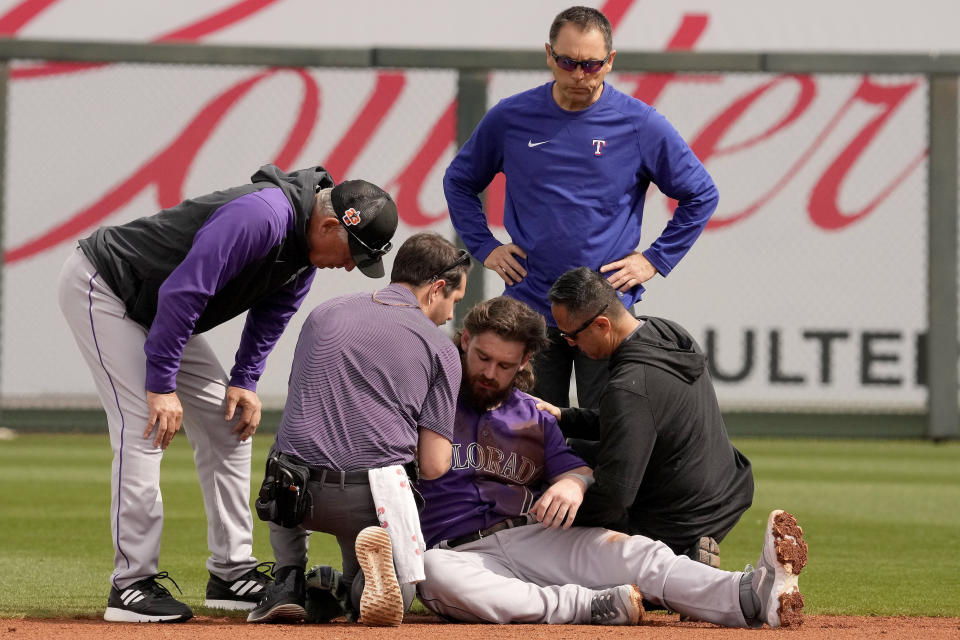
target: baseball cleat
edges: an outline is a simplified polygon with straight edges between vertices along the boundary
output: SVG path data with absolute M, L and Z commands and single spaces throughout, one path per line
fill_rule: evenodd
M 193 615 L 192 610 L 185 604 L 173 598 L 168 590 L 156 581 L 160 579 L 169 579 L 176 585 L 166 572 L 162 572 L 136 582 L 123 589 L 112 588 L 108 600 L 108 605 L 104 614 L 104 620 L 111 622 L 182 622 L 190 619 Z
M 274 582 L 266 588 L 265 594 L 255 608 L 248 613 L 247 622 L 254 623 L 296 623 L 302 621 L 305 616 L 305 582 L 303 570 L 297 566 L 279 568 L 274 574 Z
M 806 563 L 808 547 L 803 538 L 802 529 L 793 515 L 781 510 L 775 510 L 769 515 L 762 552 L 755 571 L 751 577 L 754 592 L 759 599 L 760 609 L 759 621 L 768 624 L 771 628 L 800 626 L 803 621 L 804 598 L 798 587 L 798 576 Z
M 643 617 L 642 594 L 636 585 L 622 585 L 598 592 L 591 601 L 591 624 L 600 625 L 637 625 Z
M 364 529 L 358 534 L 355 545 L 356 556 L 362 569 L 365 581 L 360 603 L 360 623 L 370 626 L 399 626 L 402 621 L 404 608 L 402 596 L 394 567 L 391 542 L 388 533 L 380 527 L 372 526 Z
M 272 574 L 274 562 L 263 562 L 234 580 L 224 580 L 211 573 L 206 588 L 206 599 L 204 605 L 208 607 L 232 610 L 253 610 L 264 596 L 269 585 L 273 583 Z

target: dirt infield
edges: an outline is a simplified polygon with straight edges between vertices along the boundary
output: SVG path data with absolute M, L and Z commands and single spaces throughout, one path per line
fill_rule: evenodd
M 173 625 L 108 623 L 97 620 L 64 620 L 0 619 L 0 640 L 112 640 L 135 637 L 139 640 L 224 640 L 263 640 L 266 636 L 287 640 L 384 640 L 388 638 L 394 640 L 485 640 L 495 636 L 499 640 L 591 640 L 595 638 L 621 638 L 661 640 L 689 640 L 712 639 L 735 640 L 785 637 L 791 640 L 853 640 L 881 638 L 887 640 L 923 638 L 927 640 L 955 640 L 960 637 L 960 618 L 807 616 L 801 628 L 763 631 L 721 628 L 704 623 L 681 623 L 676 615 L 652 613 L 640 627 L 623 627 L 516 625 L 493 627 L 489 625 L 450 625 L 428 616 L 414 616 L 397 628 L 372 628 L 340 622 L 323 625 L 249 625 L 237 619 L 198 617 L 186 623 Z

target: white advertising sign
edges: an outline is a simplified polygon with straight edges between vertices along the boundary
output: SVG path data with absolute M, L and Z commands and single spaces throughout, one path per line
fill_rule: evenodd
M 670 277 L 651 280 L 638 312 L 673 318 L 689 328 L 709 353 L 721 400 L 726 407 L 919 409 L 925 400 L 918 349 L 926 324 L 926 82 L 918 76 L 720 74 L 664 75 L 613 73 L 608 81 L 662 111 L 688 141 L 718 183 L 722 201 L 708 228 Z M 273 161 L 287 170 L 322 163 L 338 180 L 362 177 L 386 187 L 398 201 L 402 220 L 398 241 L 425 228 L 453 237 L 440 181 L 455 150 L 455 73 L 451 71 L 181 67 L 157 65 L 73 65 L 19 62 L 11 68 L 8 109 L 0 391 L 7 403 L 46 403 L 92 397 L 93 385 L 56 305 L 56 283 L 61 265 L 77 240 L 103 224 L 119 224 L 208 191 L 243 183 L 262 164 Z M 308 0 L 185 1 L 55 0 L 48 2 L 0 2 L 0 32 L 13 38 L 166 41 L 321 47 L 380 46 L 539 49 L 561 2 L 358 1 L 346 4 Z M 612 18 L 617 49 L 732 51 L 956 51 L 956 2 L 869 3 L 813 0 L 800 4 L 750 0 L 610 0 L 594 4 Z M 293 349 L 305 311 L 330 296 L 384 285 L 355 273 L 324 271 L 269 360 L 259 391 L 273 407 L 282 402 Z M 495 72 L 489 84 L 491 102 L 550 79 L 544 72 Z M 668 219 L 672 204 L 652 189 L 645 210 L 643 247 L 653 241 Z M 243 320 L 235 320 L 209 333 L 226 369 L 232 361 Z M 496 181 L 489 192 L 493 224 L 499 219 Z M 486 295 L 500 294 L 499 278 L 486 277 Z

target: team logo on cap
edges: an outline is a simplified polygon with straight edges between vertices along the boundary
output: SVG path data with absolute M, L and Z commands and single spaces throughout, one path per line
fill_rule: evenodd
M 350 226 L 359 224 L 361 220 L 360 215 L 354 208 L 350 208 L 344 212 L 343 217 L 343 224 L 346 226 Z

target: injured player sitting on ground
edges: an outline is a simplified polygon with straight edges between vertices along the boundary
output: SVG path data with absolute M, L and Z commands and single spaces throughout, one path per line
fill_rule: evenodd
M 742 572 L 723 571 L 675 554 L 663 543 L 638 535 L 632 536 L 602 528 L 571 526 L 593 473 L 566 444 L 553 416 L 536 408 L 537 400 L 523 391 L 531 384 L 530 361 L 545 340 L 544 319 L 521 302 L 503 296 L 476 305 L 469 313 L 457 341 L 462 351 L 463 373 L 454 429 L 452 467 L 443 477 L 419 483 L 426 505 L 420 517 L 428 548 L 425 555 L 426 580 L 419 585 L 419 598 L 428 608 L 445 618 L 474 623 L 637 624 L 643 617 L 642 598 L 685 616 L 729 627 L 796 626 L 802 622 L 803 598 L 797 587 L 797 577 L 806 562 L 807 547 L 794 515 L 778 510 L 770 513 L 758 566 Z

